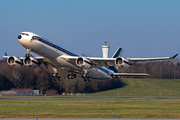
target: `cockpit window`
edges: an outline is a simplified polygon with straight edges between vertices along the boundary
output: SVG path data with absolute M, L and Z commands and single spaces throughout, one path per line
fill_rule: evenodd
M 30 35 L 26 33 L 22 33 L 22 35 L 26 35 L 28 36 Z

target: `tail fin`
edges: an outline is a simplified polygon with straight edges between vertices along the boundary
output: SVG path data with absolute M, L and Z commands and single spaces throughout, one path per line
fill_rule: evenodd
M 112 58 L 116 58 L 120 56 L 122 56 L 124 50 L 122 48 L 118 48 L 117 50 L 112 57 Z
M 123 49 L 122 48 L 118 48 L 117 50 L 112 57 L 112 58 L 116 58 L 120 56 L 122 56 L 123 52 Z M 109 66 L 109 69 L 114 71 L 115 73 L 118 72 L 118 68 L 115 66 Z
M 177 54 L 171 57 L 173 59 L 177 57 L 179 55 Z

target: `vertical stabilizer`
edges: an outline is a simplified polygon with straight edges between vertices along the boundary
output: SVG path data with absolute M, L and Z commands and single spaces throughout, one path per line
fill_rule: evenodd
M 121 57 L 123 53 L 124 50 L 122 48 L 118 48 L 117 50 L 112 57 L 113 58 Z
M 107 43 L 108 42 L 104 42 L 105 44 L 102 45 L 102 48 L 103 58 L 108 58 L 109 56 L 109 49 L 110 47 Z

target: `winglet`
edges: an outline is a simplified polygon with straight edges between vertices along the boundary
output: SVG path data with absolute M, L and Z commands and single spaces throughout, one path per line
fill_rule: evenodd
M 5 52 L 4 56 L 7 56 L 7 53 Z
M 179 55 L 177 54 L 171 57 L 173 59 L 177 57 Z
M 10 57 L 9 56 L 8 57 L 6 51 L 3 57 L 6 58 Z

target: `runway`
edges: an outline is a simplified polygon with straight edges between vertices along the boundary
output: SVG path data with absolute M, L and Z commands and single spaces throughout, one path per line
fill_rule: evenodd
M 42 97 L 36 96 L 38 97 L 18 97 L 20 96 L 16 97 L 16 96 L 11 97 L 7 96 L 9 97 L 5 96 L 1 96 L 0 99 L 180 99 L 180 97 L 52 97 L 50 96 Z

